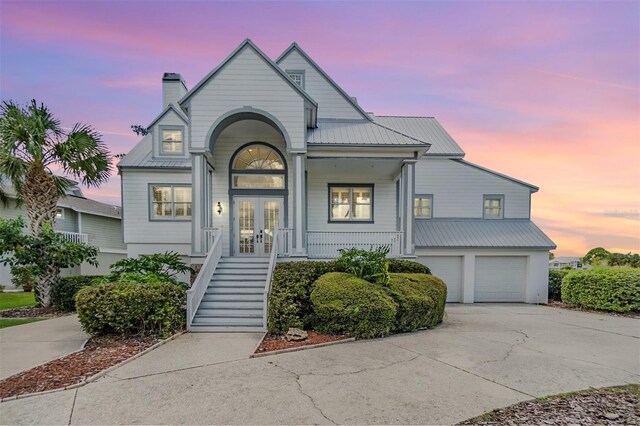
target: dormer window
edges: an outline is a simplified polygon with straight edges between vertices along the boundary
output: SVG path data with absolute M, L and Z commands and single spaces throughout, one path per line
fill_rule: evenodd
M 174 128 L 172 129 L 161 129 L 161 154 L 168 155 L 183 155 L 183 133 L 182 129 Z
M 303 72 L 299 72 L 289 71 L 288 74 L 291 79 L 299 86 L 304 89 L 304 74 Z
M 504 195 L 484 195 L 483 199 L 484 209 L 483 215 L 484 219 L 502 219 L 504 216 Z

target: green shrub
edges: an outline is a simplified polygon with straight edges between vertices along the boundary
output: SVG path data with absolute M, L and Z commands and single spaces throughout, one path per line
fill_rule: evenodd
M 274 269 L 268 307 L 268 331 L 273 334 L 283 334 L 291 327 L 309 327 L 312 320 L 313 308 L 310 297 L 313 283 L 322 275 L 336 270 L 336 264 L 332 262 L 297 261 L 278 263 Z
M 314 283 L 311 298 L 315 312 L 315 329 L 321 332 L 333 334 L 345 334 L 356 337 L 365 338 L 379 337 L 389 334 L 392 330 L 397 309 L 397 304 L 385 293 L 380 285 L 371 283 L 348 273 L 331 272 L 323 275 Z
M 182 287 L 169 283 L 108 283 L 83 288 L 77 293 L 76 302 L 79 319 L 83 329 L 88 333 L 93 335 L 114 333 L 122 335 L 143 334 L 164 337 L 183 329 L 185 325 L 185 310 L 186 292 Z
M 93 281 L 102 277 L 98 276 L 79 275 L 81 276 L 75 276 L 63 277 L 59 283 L 52 289 L 52 304 L 61 310 L 72 312 L 76 310 L 76 304 L 75 297 L 77 293 L 81 288 L 92 285 Z
M 430 269 L 426 266 L 418 262 L 400 259 L 390 259 L 389 262 L 389 268 L 388 266 L 389 273 L 412 273 L 431 274 Z
M 32 291 L 36 286 L 37 288 L 38 278 L 35 268 L 30 266 L 12 266 L 11 269 L 12 278 L 11 279 L 12 284 L 17 288 L 21 288 L 25 291 L 28 292 Z
M 629 268 L 607 268 L 569 272 L 563 279 L 561 288 L 562 302 L 578 305 L 588 308 L 619 312 L 640 311 L 640 270 Z
M 386 257 L 390 250 L 388 246 L 381 246 L 375 249 L 367 250 L 352 248 L 339 250 L 340 255 L 336 261 L 337 268 L 341 271 L 347 272 L 355 276 L 373 283 L 386 284 L 389 279 L 389 262 Z
M 548 288 L 548 297 L 550 300 L 561 301 L 561 286 L 563 278 L 571 271 L 567 270 L 557 270 L 549 269 Z
M 445 283 L 434 275 L 420 274 L 391 274 L 389 284 L 386 290 L 398 306 L 393 329 L 394 332 L 403 332 L 414 331 L 421 328 L 431 328 L 442 322 L 447 294 L 447 289 Z
M 111 265 L 111 272 L 105 279 L 106 282 L 152 282 L 156 281 L 165 282 L 170 282 L 183 285 L 185 289 L 189 287 L 186 283 L 179 283 L 176 278 L 178 274 L 191 273 L 196 272 L 184 262 L 179 254 L 171 251 L 172 252 L 158 253 L 147 255 L 142 255 L 137 258 L 127 258 L 119 260 Z M 144 275 L 150 275 L 146 279 Z

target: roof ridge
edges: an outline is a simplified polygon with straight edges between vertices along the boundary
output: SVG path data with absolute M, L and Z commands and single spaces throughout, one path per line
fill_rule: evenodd
M 418 116 L 400 115 L 374 115 L 374 118 L 380 117 L 381 118 L 424 118 L 435 119 L 435 116 Z
M 431 143 L 421 140 L 392 128 L 389 127 L 375 121 L 371 121 L 372 124 L 376 125 L 385 129 L 401 135 L 408 138 L 427 145 L 431 146 Z

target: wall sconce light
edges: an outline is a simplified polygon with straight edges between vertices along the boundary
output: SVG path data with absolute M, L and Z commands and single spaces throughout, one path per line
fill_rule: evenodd
M 217 202 L 217 205 L 216 210 L 219 215 L 222 213 L 223 209 L 220 202 Z

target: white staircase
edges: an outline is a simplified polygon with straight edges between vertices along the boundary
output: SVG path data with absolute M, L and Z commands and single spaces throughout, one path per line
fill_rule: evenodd
M 269 265 L 269 258 L 231 257 L 221 257 L 210 282 L 195 314 L 190 331 L 195 332 L 230 332 L 234 331 L 253 332 L 264 331 L 263 322 L 263 302 L 265 286 Z

